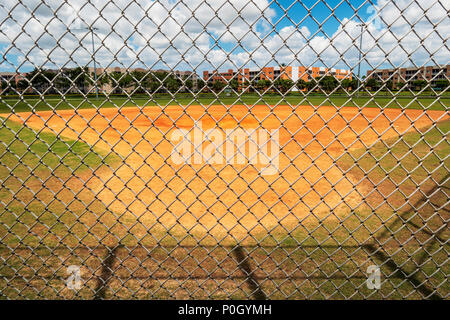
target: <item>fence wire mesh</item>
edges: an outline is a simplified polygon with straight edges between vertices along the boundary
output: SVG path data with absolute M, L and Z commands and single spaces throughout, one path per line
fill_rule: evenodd
M 13 299 L 231 299 L 447 299 L 449 295 L 448 273 L 449 103 L 449 2 L 445 0 L 348 1 L 128 0 L 29 0 L 21 1 L 3 0 L 0 6 L 0 110 L 0 298 Z

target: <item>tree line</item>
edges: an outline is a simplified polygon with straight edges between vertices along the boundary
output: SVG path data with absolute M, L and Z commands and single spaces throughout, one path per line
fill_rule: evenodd
M 407 87 L 412 90 L 420 91 L 424 89 L 430 90 L 432 88 L 438 90 L 443 90 L 447 88 L 450 84 L 448 80 L 444 79 L 437 80 L 430 83 L 425 80 L 416 80 L 408 82 L 400 81 L 395 83 L 391 80 L 385 81 L 380 81 L 375 78 L 371 77 L 371 78 L 366 79 L 364 83 L 365 87 L 371 90 L 382 90 L 386 91 L 388 90 L 392 91 L 397 90 L 403 90 L 407 88 Z
M 64 69 L 59 72 L 37 68 L 26 74 L 25 77 L 17 82 L 13 79 L 8 82 L 6 81 L 2 81 L 2 92 L 6 93 L 25 92 L 37 94 L 41 93 L 46 94 L 56 93 L 65 89 L 72 87 L 76 87 L 83 90 L 92 82 L 89 78 L 87 68 Z
M 1 82 L 2 93 L 7 93 L 26 92 L 34 94 L 49 94 L 73 92 L 78 93 L 90 93 L 94 90 L 95 78 L 94 73 L 90 73 L 87 68 L 62 69 L 57 71 L 41 69 L 36 69 L 26 74 L 25 78 L 17 82 L 13 80 Z M 100 89 L 106 85 L 110 85 L 113 93 L 124 93 L 125 91 L 137 93 L 143 93 L 147 92 L 154 93 L 158 92 L 160 93 L 184 91 L 194 90 L 194 80 L 188 76 L 179 77 L 170 72 L 164 71 L 145 72 L 135 70 L 125 73 L 118 72 L 102 73 L 97 76 L 97 84 Z
M 345 79 L 340 81 L 333 76 L 320 77 L 307 81 L 300 79 L 295 82 L 289 79 L 260 79 L 246 80 L 241 84 L 236 78 L 228 81 L 210 81 L 206 82 L 201 79 L 195 80 L 188 76 L 181 77 L 166 71 L 157 71 L 147 72 L 135 70 L 125 73 L 118 72 L 102 73 L 97 77 L 97 84 L 101 89 L 106 85 L 110 86 L 113 93 L 121 94 L 126 92 L 141 93 L 209 92 L 221 92 L 227 88 L 239 92 L 261 92 L 286 93 L 294 89 L 305 91 L 333 92 L 346 90 L 350 91 L 355 90 L 359 87 L 369 90 L 399 90 L 408 88 L 414 90 L 423 90 L 424 88 L 445 89 L 449 86 L 449 80 L 436 80 L 431 84 L 424 80 L 417 80 L 407 83 L 401 82 L 395 83 L 390 80 L 385 82 L 379 81 L 372 77 L 364 79 L 361 84 L 355 79 Z M 10 93 L 25 92 L 35 94 L 76 93 L 88 93 L 94 91 L 94 73 L 89 73 L 88 68 L 78 68 L 55 70 L 36 69 L 26 74 L 25 78 L 17 82 L 14 80 L 1 82 L 1 94 Z
M 332 76 L 326 76 L 321 78 L 312 79 L 308 81 L 301 79 L 295 82 L 290 79 L 282 79 L 280 78 L 275 80 L 265 79 L 260 79 L 246 80 L 241 84 L 235 79 L 230 80 L 229 82 L 219 81 L 208 82 L 208 89 L 218 93 L 227 87 L 237 92 L 239 91 L 254 92 L 275 92 L 286 93 L 294 89 L 311 91 L 318 90 L 322 90 L 327 92 L 331 92 L 338 88 L 349 90 L 356 89 L 358 84 L 356 80 L 344 79 L 341 82 Z
M 416 80 L 408 83 L 402 82 L 395 83 L 391 80 L 384 82 L 371 78 L 365 79 L 360 83 L 355 79 L 344 79 L 340 81 L 333 76 L 316 77 L 307 81 L 300 79 L 295 82 L 289 79 L 277 79 L 273 81 L 269 79 L 261 79 L 249 81 L 246 79 L 242 85 L 235 79 L 231 80 L 228 83 L 221 81 L 208 82 L 208 89 L 219 93 L 227 86 L 237 92 L 241 90 L 248 92 L 275 92 L 286 93 L 296 88 L 302 91 L 316 91 L 329 93 L 343 91 L 352 91 L 357 89 L 378 90 L 385 91 L 404 90 L 407 88 L 419 91 L 423 90 L 424 88 L 442 90 L 449 87 L 449 80 L 437 80 L 430 84 L 424 80 Z

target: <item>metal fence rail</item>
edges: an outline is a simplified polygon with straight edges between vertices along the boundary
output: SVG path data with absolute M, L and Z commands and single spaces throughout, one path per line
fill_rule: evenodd
M 0 6 L 0 298 L 12 299 L 175 299 L 448 299 L 450 288 L 448 282 L 449 139 L 449 1 L 412 0 L 344 1 L 195 0 L 191 1 L 97 0 L 84 1 L 5 0 Z

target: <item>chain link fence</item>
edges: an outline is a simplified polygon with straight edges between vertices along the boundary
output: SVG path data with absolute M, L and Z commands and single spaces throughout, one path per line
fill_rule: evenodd
M 349 1 L 121 0 L 59 1 L 47 0 L 3 1 L 0 5 L 0 114 L 0 299 L 434 299 L 448 299 L 449 142 L 449 2 L 444 0 Z

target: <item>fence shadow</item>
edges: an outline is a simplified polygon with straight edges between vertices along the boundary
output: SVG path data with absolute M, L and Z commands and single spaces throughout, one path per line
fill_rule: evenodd
M 28 256 L 38 256 L 35 250 L 41 249 L 46 250 L 53 256 L 58 250 L 70 252 L 71 256 L 83 251 L 83 255 L 89 255 L 95 252 L 100 262 L 99 273 L 96 277 L 97 285 L 94 291 L 93 299 L 106 299 L 106 293 L 110 288 L 111 279 L 125 280 L 124 283 L 131 279 L 144 279 L 161 280 L 167 279 L 180 280 L 242 280 L 246 283 L 249 292 L 248 296 L 254 299 L 261 300 L 268 298 L 260 282 L 271 280 L 349 280 L 348 276 L 340 270 L 329 275 L 288 274 L 283 275 L 270 271 L 268 276 L 257 275 L 265 272 L 263 262 L 258 263 L 252 255 L 255 250 L 270 248 L 284 250 L 287 258 L 295 250 L 329 250 L 341 252 L 360 250 L 390 270 L 389 279 L 399 279 L 407 281 L 425 298 L 432 299 L 442 299 L 436 289 L 431 288 L 427 282 L 419 279 L 420 266 L 428 259 L 432 259 L 431 248 L 437 243 L 442 246 L 448 242 L 440 236 L 448 227 L 448 221 L 444 221 L 442 226 L 435 232 L 431 232 L 426 229 L 426 218 L 422 226 L 405 217 L 412 212 L 408 211 L 401 214 L 381 231 L 371 242 L 358 245 L 303 245 L 289 244 L 257 245 L 203 246 L 199 245 L 147 246 L 140 245 L 132 246 L 117 245 L 112 247 L 106 246 L 79 246 L 70 249 L 64 246 L 49 247 L 44 245 L 31 248 L 20 246 L 13 249 L 4 246 L 0 248 L 0 261 L 6 266 L 11 256 L 32 253 Z M 116 274 L 118 269 L 125 266 L 126 261 L 132 259 L 141 260 L 135 264 L 142 268 L 144 261 L 153 261 L 155 268 L 164 269 L 163 262 L 172 259 L 175 266 L 179 267 L 188 258 L 201 264 L 202 259 L 208 258 L 217 248 L 223 249 L 224 259 L 228 259 L 231 263 L 226 267 L 234 273 L 225 273 L 225 268 L 219 264 L 215 268 L 222 269 L 223 273 L 185 274 L 166 274 L 154 272 L 149 275 L 132 273 L 127 276 Z M 395 261 L 395 257 L 390 255 L 383 244 L 388 242 L 393 236 L 399 234 L 390 232 L 397 225 L 407 225 L 414 229 L 411 234 L 415 236 L 420 233 L 428 236 L 427 243 L 422 248 L 422 253 L 417 260 L 418 269 L 408 272 L 402 267 L 402 262 Z M 412 206 L 417 209 L 416 215 L 421 215 L 421 211 L 427 203 L 434 209 L 431 215 L 441 212 L 448 213 L 447 205 L 440 205 L 434 200 L 450 189 L 448 185 L 450 175 L 447 175 Z M 25 283 L 28 279 L 17 272 L 10 276 L 3 274 L 0 270 L 0 279 L 7 280 L 21 278 Z M 63 278 L 54 274 L 38 275 L 48 281 Z M 352 279 L 366 279 L 366 275 L 360 269 L 358 274 L 353 274 Z M 164 253 L 166 257 L 153 256 L 158 249 L 163 249 L 159 254 Z M 206 253 L 193 253 L 199 249 L 208 251 Z M 320 271 L 320 267 L 313 267 L 313 269 Z M 410 228 L 402 228 L 408 232 Z M 236 268 L 240 273 L 233 272 Z

